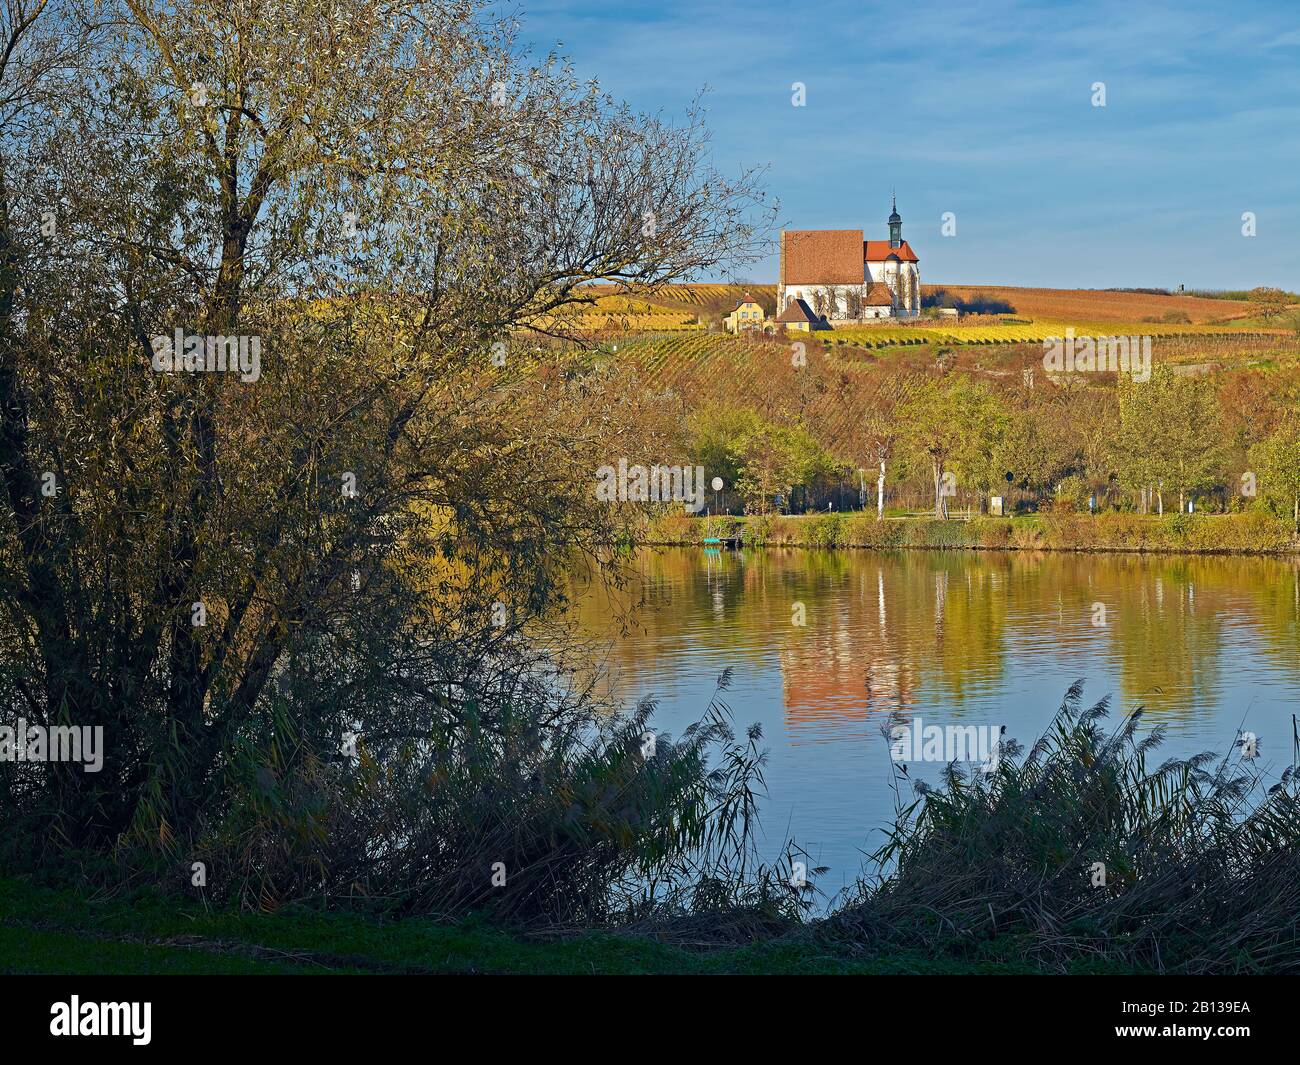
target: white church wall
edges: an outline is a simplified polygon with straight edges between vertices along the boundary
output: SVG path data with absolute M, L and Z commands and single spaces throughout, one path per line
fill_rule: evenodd
M 920 276 L 917 264 L 897 262 L 881 261 L 866 263 L 867 269 L 871 282 L 884 284 L 895 297 L 898 307 L 898 316 L 918 317 L 920 310 Z M 904 296 L 909 297 L 905 306 Z
M 847 317 L 848 297 L 855 290 L 860 294 L 864 291 L 863 286 L 843 285 L 826 286 L 822 285 L 787 285 L 780 288 L 778 294 L 778 315 L 790 301 L 802 298 L 812 310 L 817 311 L 817 301 L 819 297 L 826 299 L 828 288 L 835 305 L 833 309 L 829 304 L 821 312 L 829 318 Z

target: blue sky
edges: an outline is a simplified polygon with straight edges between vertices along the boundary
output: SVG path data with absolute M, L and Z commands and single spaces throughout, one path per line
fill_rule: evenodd
M 747 165 L 766 165 L 768 193 L 779 198 L 786 228 L 863 228 L 869 238 L 884 239 L 891 186 L 926 283 L 998 283 L 1053 287 L 1178 286 L 1235 289 L 1266 283 L 1300 291 L 1300 4 L 1288 3 L 1013 3 L 994 0 L 955 3 L 732 0 L 597 2 L 589 0 L 522 0 L 523 38 L 542 52 L 559 41 L 580 72 L 640 110 L 677 114 L 705 87 L 716 165 L 728 173 Z M 775 255 L 744 270 L 747 280 L 775 281 Z M 939 235 L 943 212 L 956 214 L 956 236 Z M 791 106 L 792 83 L 806 84 L 806 107 Z M 1106 107 L 1092 107 L 1092 84 L 1105 82 Z M 1257 236 L 1242 236 L 1242 213 L 1256 215 Z

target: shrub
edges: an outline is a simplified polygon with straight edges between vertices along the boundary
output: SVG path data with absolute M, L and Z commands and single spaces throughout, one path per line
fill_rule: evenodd
M 1039 518 L 1017 520 L 1011 524 L 1011 544 L 1018 549 L 1025 550 L 1041 549 L 1045 545 L 1046 537 Z
M 700 531 L 700 539 L 719 538 L 725 538 L 735 535 L 739 530 L 740 524 L 736 518 L 723 515 L 714 515 L 706 518 L 701 522 L 697 520 L 695 524 Z
M 1282 551 L 1295 546 L 1295 540 L 1289 524 L 1260 509 L 1253 509 L 1229 516 L 1210 518 L 1194 526 L 1188 537 L 1188 547 L 1199 550 L 1248 551 Z
M 703 524 L 691 516 L 679 511 L 652 516 L 647 522 L 643 534 L 643 542 L 654 544 L 698 543 L 704 532 Z
M 970 546 L 971 542 L 966 522 L 929 519 L 903 522 L 905 529 L 903 544 L 908 546 L 917 547 L 952 549 Z
M 1141 515 L 1135 513 L 1106 511 L 1096 517 L 1095 522 L 1097 545 L 1109 548 L 1149 549 L 1157 546 L 1155 523 Z
M 886 548 L 897 547 L 902 543 L 905 523 L 896 521 L 878 520 L 874 512 L 861 512 L 846 517 L 842 533 L 842 542 L 848 546 L 871 548 Z
M 774 521 L 772 515 L 749 516 L 740 527 L 742 542 L 747 546 L 763 545 L 771 541 L 773 531 Z
M 833 512 L 810 515 L 805 518 L 803 523 L 802 538 L 804 544 L 809 547 L 830 548 L 842 543 L 844 520 L 841 514 Z
M 1077 475 L 1069 475 L 1060 482 L 1055 499 L 1064 509 L 1072 509 L 1084 512 L 1088 512 L 1088 500 L 1091 494 L 1088 483 L 1081 477 Z
M 1195 515 L 1183 513 L 1177 513 L 1164 516 L 1159 523 L 1160 534 L 1163 546 L 1176 547 L 1186 547 L 1194 529 L 1204 524 L 1207 519 L 1202 515 Z
M 989 548 L 1006 548 L 1012 543 L 1012 523 L 1010 519 L 987 516 L 982 516 L 973 521 L 971 531 L 976 542 L 980 547 Z
M 361 737 L 354 761 L 322 748 L 297 728 L 302 719 L 284 700 L 266 741 L 243 746 L 229 771 L 232 802 L 182 854 L 159 853 L 164 866 L 183 873 L 187 886 L 191 859 L 208 864 L 207 898 L 269 911 L 291 903 L 379 910 L 394 916 L 431 914 L 454 919 L 474 913 L 511 926 L 595 925 L 671 912 L 748 909 L 777 924 L 795 919 L 805 895 L 754 861 L 752 839 L 762 778 L 761 730 L 755 726 L 738 739 L 720 695 L 731 683 L 727 671 L 703 718 L 676 738 L 656 731 L 652 757 L 645 746 L 654 705 L 648 700 L 624 714 L 527 683 L 511 685 L 464 704 L 460 721 L 422 735 Z
M 1055 507 L 1039 516 L 1044 545 L 1053 548 L 1080 548 L 1097 546 L 1088 534 L 1091 529 L 1089 518 L 1073 513 L 1068 504 L 1066 509 Z
M 798 517 L 789 515 L 771 515 L 772 529 L 769 542 L 775 544 L 797 544 L 802 542 L 802 534 L 801 521 Z
M 823 942 L 930 950 L 972 957 L 1001 942 L 1040 965 L 1060 970 L 1075 961 L 1106 959 L 1127 967 L 1181 973 L 1300 972 L 1300 942 L 1295 933 L 1295 914 L 1300 908 L 1300 795 L 1294 766 L 1267 790 L 1250 762 L 1205 754 L 1148 768 L 1147 758 L 1161 740 L 1162 728 L 1139 737 L 1140 708 L 1111 729 L 1107 698 L 1085 710 L 1081 682 L 1071 686 L 1052 724 L 1025 757 L 1013 741 L 1004 739 L 995 770 L 967 776 L 953 763 L 936 790 L 917 782 L 918 799 L 905 808 L 873 859 L 885 876 L 860 883 L 858 895 L 818 929 Z

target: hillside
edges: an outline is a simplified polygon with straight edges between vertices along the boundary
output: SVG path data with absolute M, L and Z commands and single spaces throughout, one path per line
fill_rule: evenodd
M 1046 321 L 1128 322 L 1157 321 L 1170 314 L 1183 315 L 1194 324 L 1213 324 L 1245 319 L 1258 313 L 1258 306 L 1242 300 L 1215 299 L 1190 295 L 1169 295 L 1084 289 L 1062 289 L 972 284 L 922 285 L 923 297 L 943 296 L 968 303 L 998 304 L 1001 312 Z M 776 285 L 681 284 L 665 286 L 651 292 L 628 292 L 611 285 L 591 286 L 584 291 L 596 301 L 584 317 L 632 328 L 663 328 L 670 321 L 678 328 L 688 328 L 698 315 L 726 313 L 747 292 L 770 307 L 775 305 Z
M 922 285 L 923 295 L 930 295 L 940 288 L 949 295 L 968 300 L 978 297 L 1006 302 L 1014 314 L 1052 319 L 1081 318 L 1092 320 L 1134 321 L 1149 317 L 1158 318 L 1171 311 L 1184 312 L 1195 324 L 1247 317 L 1258 312 L 1257 306 L 1245 301 L 1214 299 L 1185 295 L 1168 295 L 1083 289 L 1029 288 L 993 285 L 955 285 Z

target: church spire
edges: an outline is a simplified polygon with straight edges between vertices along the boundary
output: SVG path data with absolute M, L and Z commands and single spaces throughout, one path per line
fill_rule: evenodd
M 901 230 L 902 220 L 897 211 L 896 200 L 896 192 L 891 197 L 892 210 L 888 219 L 890 248 L 901 248 L 902 241 Z

